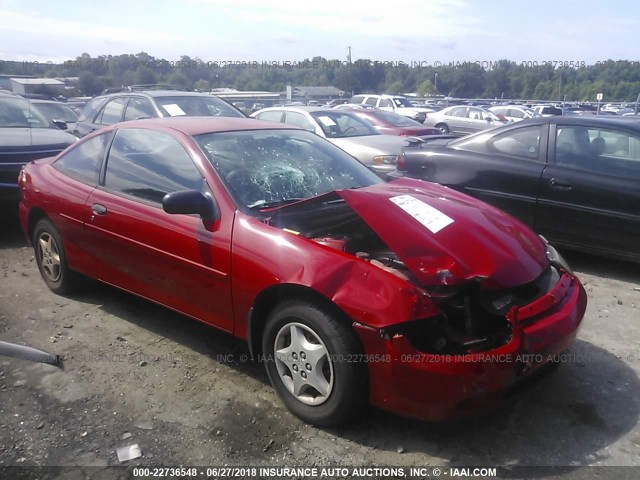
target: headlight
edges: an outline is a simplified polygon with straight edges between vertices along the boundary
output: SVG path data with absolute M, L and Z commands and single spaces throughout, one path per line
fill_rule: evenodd
M 573 272 L 570 266 L 558 251 L 551 245 L 548 242 L 542 235 L 539 235 L 545 244 L 546 251 L 546 255 L 548 259 L 551 264 L 559 267 L 572 274 Z
M 376 165 L 385 164 L 389 164 L 393 165 L 396 163 L 397 159 L 397 155 L 378 155 L 373 158 L 373 164 Z

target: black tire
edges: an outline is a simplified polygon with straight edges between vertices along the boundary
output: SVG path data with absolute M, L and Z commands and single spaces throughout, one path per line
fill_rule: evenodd
M 78 285 L 78 274 L 68 267 L 62 241 L 59 233 L 55 227 L 49 219 L 43 218 L 37 222 L 34 231 L 32 241 L 35 259 L 42 277 L 46 284 L 54 293 L 63 295 L 74 292 Z
M 434 127 L 437 128 L 444 134 L 448 134 L 451 132 L 446 124 L 438 124 Z
M 262 348 L 266 370 L 271 382 L 279 396 L 290 411 L 307 423 L 320 426 L 334 426 L 355 418 L 367 400 L 368 388 L 367 365 L 358 355 L 363 351 L 354 332 L 337 318 L 336 314 L 312 303 L 298 302 L 288 302 L 277 307 L 267 319 L 262 339 Z M 290 365 L 275 357 L 276 341 L 282 351 L 288 337 L 291 348 L 292 327 L 295 331 L 305 335 L 306 345 L 312 344 L 313 348 L 309 348 L 309 358 L 302 357 L 300 351 L 296 360 L 292 359 L 296 352 L 286 356 L 292 361 Z M 328 387 L 324 395 L 310 385 L 313 373 L 315 378 L 325 379 Z M 298 381 L 307 383 L 296 397 L 292 391 L 294 375 L 301 375 Z M 321 354 L 323 346 L 326 353 L 325 358 L 309 368 L 310 363 L 305 363 L 305 359 L 313 363 L 312 356 Z

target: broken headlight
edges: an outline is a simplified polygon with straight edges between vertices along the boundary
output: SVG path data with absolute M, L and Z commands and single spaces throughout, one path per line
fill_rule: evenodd
M 561 268 L 569 273 L 573 273 L 571 268 L 569 265 L 559 252 L 551 245 L 549 243 L 546 238 L 540 235 L 540 239 L 541 238 L 545 244 L 546 251 L 546 255 L 550 263 L 555 266 Z

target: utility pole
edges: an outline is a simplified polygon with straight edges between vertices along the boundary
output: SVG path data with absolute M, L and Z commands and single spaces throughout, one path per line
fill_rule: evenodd
M 348 69 L 348 74 L 349 90 L 352 98 L 354 94 L 352 86 L 352 57 L 351 48 L 349 45 L 348 50 L 348 60 L 349 64 Z

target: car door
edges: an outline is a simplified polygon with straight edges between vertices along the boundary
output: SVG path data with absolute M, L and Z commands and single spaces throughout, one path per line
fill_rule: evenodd
M 112 125 L 122 121 L 125 107 L 127 101 L 127 97 L 122 96 L 120 97 L 116 97 L 108 101 L 99 112 L 94 119 L 92 124 L 89 127 L 86 133 L 90 133 L 102 127 Z
M 552 127 L 550 147 L 550 161 L 543 174 L 536 215 L 536 229 L 553 241 L 564 244 L 585 247 L 595 250 L 640 256 L 640 146 L 640 135 L 632 130 L 604 126 L 579 126 L 560 123 Z
M 164 195 L 173 191 L 188 190 L 208 191 L 209 187 L 184 145 L 167 132 L 140 128 L 124 128 L 117 131 L 108 153 L 100 185 L 91 194 L 87 206 L 91 211 L 91 217 L 86 223 L 87 237 L 93 244 L 93 250 L 98 266 L 96 275 L 99 279 L 215 325 L 228 331 L 232 330 L 230 270 L 231 227 L 234 214 L 224 214 L 218 222 L 206 222 L 196 215 L 172 215 L 163 211 L 161 204 Z
M 107 148 L 112 136 L 112 132 L 105 132 L 75 146 L 64 153 L 52 165 L 51 175 L 55 180 L 56 184 L 61 187 L 59 192 L 55 192 L 55 202 L 50 202 L 50 205 L 55 205 L 57 210 L 52 217 L 64 241 L 65 250 L 69 264 L 74 270 L 90 275 L 96 267 L 93 255 L 93 246 L 84 233 L 84 225 L 90 217 L 90 212 L 87 203 L 91 193 L 99 183 L 99 177 Z
M 454 187 L 495 206 L 509 213 L 529 225 L 533 226 L 540 179 L 545 165 L 547 135 L 548 125 L 532 125 L 513 129 L 498 133 L 487 139 L 479 137 L 475 137 L 457 144 L 456 149 L 469 152 L 466 157 L 452 153 L 448 161 L 443 161 L 443 165 L 437 167 L 438 174 L 437 181 Z
M 470 132 L 470 127 L 468 121 L 469 107 L 455 107 L 445 114 L 445 120 L 448 126 L 451 133 L 466 134 Z
M 473 108 L 469 108 L 468 118 L 466 121 L 466 133 L 474 133 L 486 129 L 490 126 L 488 122 L 482 109 L 471 107 Z

